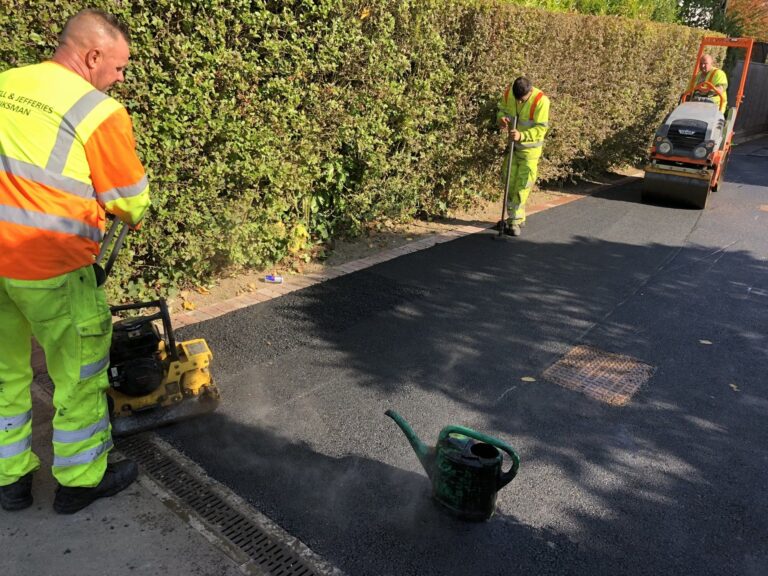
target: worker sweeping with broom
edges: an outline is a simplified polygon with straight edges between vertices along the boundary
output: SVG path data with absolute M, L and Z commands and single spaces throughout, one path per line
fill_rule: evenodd
M 500 127 L 509 133 L 512 149 L 511 162 L 505 162 L 502 175 L 502 180 L 508 188 L 505 192 L 506 206 L 502 206 L 502 218 L 500 225 L 504 233 L 519 237 L 526 220 L 525 205 L 536 180 L 538 163 L 543 150 L 544 137 L 548 129 L 550 102 L 548 98 L 540 89 L 534 87 L 526 77 L 518 77 L 504 92 L 499 102 L 497 116 Z

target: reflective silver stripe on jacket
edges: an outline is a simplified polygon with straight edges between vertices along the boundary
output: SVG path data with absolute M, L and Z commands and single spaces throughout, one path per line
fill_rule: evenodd
M 0 458 L 4 459 L 13 457 L 23 453 L 27 450 L 31 449 L 32 440 L 30 436 L 22 440 L 6 445 L 0 445 Z
M 50 231 L 76 235 L 97 242 L 101 241 L 102 233 L 98 228 L 90 226 L 80 221 L 66 217 L 47 214 L 39 212 L 17 208 L 9 206 L 0 205 L 0 221 L 37 228 Z
M 94 188 L 90 185 L 65 176 L 51 172 L 43 168 L 23 161 L 0 155 L 0 168 L 7 173 L 47 186 L 78 197 L 89 199 L 94 198 Z
M 59 467 L 89 464 L 96 461 L 101 455 L 107 452 L 114 446 L 111 438 L 95 448 L 89 449 L 69 457 L 55 456 L 54 455 L 53 466 Z
M 110 361 L 109 355 L 108 353 L 105 357 L 93 363 L 92 363 L 80 367 L 80 380 L 84 380 L 88 378 L 97 374 L 108 366 Z
M 527 128 L 537 126 L 549 127 L 549 123 L 547 122 L 523 121 L 520 121 L 519 123 L 518 121 L 518 126 L 523 128 Z
M 133 185 L 114 188 L 99 194 L 99 198 L 105 203 L 124 198 L 129 198 L 137 196 L 144 192 L 148 185 L 148 181 L 145 175 L 140 181 Z
M 515 144 L 516 149 L 517 147 L 525 149 L 529 149 L 541 147 L 543 146 L 543 141 L 538 141 L 536 142 L 519 142 L 515 143 Z
M 107 413 L 100 421 L 85 428 L 69 431 L 54 429 L 53 436 L 53 441 L 61 443 L 72 443 L 84 441 L 89 439 L 98 433 L 108 429 L 109 425 L 109 416 Z
M 76 138 L 76 128 L 99 104 L 109 98 L 103 93 L 94 89 L 83 96 L 65 113 L 60 124 L 55 144 L 47 162 L 46 169 L 60 174 L 64 169 L 70 152 Z
M 16 416 L 6 417 L 0 417 L 0 432 L 8 432 L 20 428 L 30 421 L 32 417 L 32 411 L 30 410 L 25 413 Z

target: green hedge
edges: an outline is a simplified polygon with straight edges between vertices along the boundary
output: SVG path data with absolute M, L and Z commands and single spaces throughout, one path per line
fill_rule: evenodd
M 126 83 L 114 93 L 133 113 L 140 153 L 152 180 L 154 208 L 143 230 L 131 237 L 112 282 L 122 297 L 135 297 L 187 283 L 205 281 L 229 268 L 265 266 L 288 257 L 302 257 L 311 245 L 339 235 L 360 233 L 369 224 L 410 218 L 419 213 L 436 214 L 467 203 L 480 193 L 497 190 L 502 142 L 494 126 L 495 103 L 505 84 L 520 73 L 528 76 L 552 98 L 552 125 L 539 173 L 544 180 L 566 179 L 620 162 L 638 162 L 664 112 L 671 108 L 689 76 L 701 31 L 645 21 L 555 13 L 487 0 L 397 0 L 373 3 L 360 0 L 97 0 L 90 4 L 121 14 L 133 28 L 133 57 Z M 85 3 L 62 0 L 0 0 L 0 70 L 49 57 L 64 20 Z

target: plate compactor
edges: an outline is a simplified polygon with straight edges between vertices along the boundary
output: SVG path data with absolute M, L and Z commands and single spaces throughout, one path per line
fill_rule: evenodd
M 114 322 L 110 356 L 108 397 L 113 435 L 126 436 L 214 411 L 218 405 L 220 396 L 209 370 L 212 354 L 205 340 L 199 339 L 177 342 L 175 336 L 166 302 L 161 299 L 148 302 L 111 306 L 113 316 L 126 311 L 156 309 L 156 313 L 131 317 Z M 117 254 L 128 230 L 125 224 L 115 222 L 107 233 L 96 261 L 97 276 L 102 283 L 109 274 Z M 100 267 L 119 225 L 121 228 L 105 266 Z M 159 321 L 162 331 L 156 326 Z
M 737 95 L 731 107 L 723 114 L 719 105 L 723 96 L 715 96 L 716 102 L 697 94 L 716 92 L 715 87 L 707 82 L 700 83 L 682 95 L 680 103 L 665 119 L 654 138 L 642 186 L 642 202 L 660 202 L 677 204 L 704 210 L 711 191 L 716 191 L 723 176 L 731 147 L 735 122 L 742 99 L 750 60 L 753 42 L 752 38 L 734 38 L 704 37 L 701 42 L 691 83 L 695 82 L 701 57 L 708 46 L 739 48 L 745 49 L 746 53 Z

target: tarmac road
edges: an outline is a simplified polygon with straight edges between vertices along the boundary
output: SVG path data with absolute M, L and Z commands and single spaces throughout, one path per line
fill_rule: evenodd
M 453 241 L 179 331 L 182 337 L 205 337 L 211 346 L 223 403 L 215 415 L 165 430 L 162 436 L 320 555 L 350 575 L 413 575 L 674 574 L 763 576 L 768 572 L 768 327 L 768 154 L 768 139 L 735 148 L 724 185 L 704 212 L 640 204 L 639 182 L 532 216 L 519 240 L 493 243 L 488 232 Z M 523 460 L 518 477 L 499 493 L 497 514 L 487 523 L 465 523 L 449 517 L 430 502 L 428 479 L 404 437 L 383 411 L 397 409 L 430 446 L 443 426 L 458 423 L 498 437 L 515 447 Z M 577 344 L 634 357 L 654 367 L 654 374 L 625 407 L 613 406 L 546 381 L 541 373 Z

